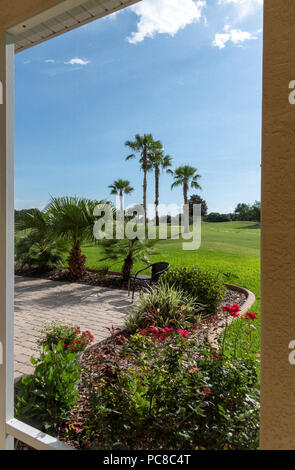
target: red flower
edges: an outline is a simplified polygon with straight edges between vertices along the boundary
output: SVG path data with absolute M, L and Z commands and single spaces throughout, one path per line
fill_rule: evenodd
M 185 338 L 187 338 L 188 334 L 189 336 L 189 331 L 180 329 L 176 330 L 180 333 L 179 334 Z
M 157 328 L 153 327 L 154 328 L 150 328 L 150 332 L 156 333 L 157 335 L 158 331 Z
M 235 304 L 232 306 L 223 306 L 223 311 L 229 313 L 229 315 L 233 316 L 234 317 L 238 317 L 240 316 L 238 312 L 240 312 L 241 309 L 239 305 Z
M 211 394 L 211 392 L 210 388 L 206 387 L 203 385 L 202 386 L 203 392 L 205 396 L 207 396 Z
M 188 372 L 191 374 L 194 373 L 198 373 L 198 369 L 197 366 L 194 365 L 191 369 L 190 368 Z
M 150 327 L 149 330 L 145 329 L 142 329 L 140 332 L 141 335 L 148 335 L 148 334 L 152 335 L 152 338 L 154 341 L 159 340 L 167 340 L 169 334 L 175 330 L 173 328 L 165 327 L 161 328 L 161 329 L 154 327 Z M 187 332 L 183 332 L 184 334 Z
M 257 314 L 252 312 L 248 312 L 246 313 L 244 318 L 247 319 L 251 320 L 255 321 L 253 320 L 257 319 Z
M 210 355 L 210 358 L 215 359 L 220 359 L 222 357 L 221 354 L 217 353 L 214 353 Z

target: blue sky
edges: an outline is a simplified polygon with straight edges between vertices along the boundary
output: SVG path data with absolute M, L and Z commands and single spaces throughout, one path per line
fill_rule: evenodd
M 142 202 L 142 176 L 137 161 L 124 162 L 129 150 L 123 144 L 128 139 L 132 139 L 136 133 L 151 133 L 163 142 L 166 152 L 173 157 L 174 168 L 187 163 L 197 168 L 202 177 L 200 195 L 207 200 L 210 211 L 228 212 L 233 210 L 238 202 L 253 202 L 260 199 L 262 26 L 262 0 L 144 0 L 138 4 L 110 17 L 92 23 L 16 55 L 16 105 L 15 188 L 16 208 L 43 207 L 52 195 L 76 195 L 99 199 L 110 197 L 108 186 L 117 178 L 129 179 L 136 191 L 125 200 L 127 205 Z M 162 175 L 160 199 L 163 204 L 182 204 L 182 191 L 178 187 L 171 192 L 171 176 Z M 148 202 L 154 202 L 154 181 L 152 173 L 148 179 Z

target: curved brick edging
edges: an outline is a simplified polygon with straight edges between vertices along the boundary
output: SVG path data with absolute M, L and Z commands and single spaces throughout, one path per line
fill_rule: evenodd
M 233 290 L 235 290 L 242 293 L 246 295 L 247 298 L 243 305 L 240 306 L 241 308 L 240 314 L 243 314 L 247 312 L 252 306 L 256 300 L 256 297 L 253 292 L 250 291 L 245 288 L 238 286 L 229 284 L 225 284 L 226 286 L 227 287 Z

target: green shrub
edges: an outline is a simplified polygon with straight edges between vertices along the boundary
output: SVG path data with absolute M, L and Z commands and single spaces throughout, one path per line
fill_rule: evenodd
M 231 221 L 231 214 L 209 213 L 206 217 L 206 221 L 209 222 L 227 222 Z
M 15 253 L 16 251 L 16 261 L 24 265 L 41 268 L 43 270 L 57 266 L 63 266 L 65 261 L 65 256 L 68 251 L 68 243 L 55 235 L 52 226 L 52 220 L 47 212 L 35 209 L 20 211 L 16 219 L 16 230 L 20 236 L 16 240 Z
M 192 325 L 193 323 L 198 322 L 200 318 L 200 314 L 204 309 L 202 305 L 198 304 L 188 295 L 181 290 L 165 282 L 161 282 L 158 287 L 147 293 L 141 294 L 139 301 L 126 321 L 125 325 L 128 331 L 135 332 L 137 329 L 155 325 L 159 327 L 166 327 L 171 326 L 181 328 Z
M 16 415 L 26 421 L 30 420 L 37 421 L 45 431 L 51 428 L 56 428 L 61 425 L 63 421 L 68 419 L 70 410 L 76 405 L 78 393 L 78 383 L 80 379 L 80 372 L 81 368 L 76 359 L 76 354 L 65 350 L 62 341 L 57 346 L 53 346 L 51 350 L 48 345 L 42 350 L 38 359 L 31 358 L 31 362 L 35 367 L 34 374 L 23 378 L 17 386 L 16 409 Z
M 36 239 L 35 233 L 30 233 L 30 234 L 23 236 L 16 241 L 15 246 L 15 259 L 23 266 L 27 265 L 30 267 L 37 267 L 47 271 L 48 268 L 59 267 L 64 267 L 65 257 L 67 250 L 67 244 L 62 240 L 44 239 L 40 240 Z
M 98 270 L 98 276 L 100 280 L 105 280 L 109 272 L 109 266 L 106 265 L 104 266 Z
M 198 268 L 191 268 L 182 267 L 171 269 L 162 277 L 169 285 L 174 286 L 182 290 L 185 294 L 189 295 L 197 302 L 204 305 L 206 308 L 206 312 L 212 314 L 216 313 L 225 297 L 226 289 L 219 275 L 208 271 L 204 271 Z
M 68 350 L 69 349 L 76 352 L 84 351 L 89 344 L 95 339 L 89 330 L 81 331 L 80 326 L 69 326 L 60 324 L 57 322 L 53 322 L 46 325 L 41 331 L 42 336 L 37 342 L 38 345 L 42 347 L 48 345 L 51 350 L 53 346 L 57 346 L 60 341 L 64 348 Z
M 129 449 L 137 448 L 185 450 L 204 449 L 208 450 L 237 449 L 256 449 L 258 445 L 259 423 L 259 397 L 258 380 L 253 362 L 247 358 L 245 361 L 221 358 L 208 346 L 201 348 L 181 330 L 168 329 L 164 339 L 161 334 L 156 337 L 154 332 L 150 334 L 145 330 L 132 336 L 127 344 L 111 356 L 99 358 L 96 377 L 92 376 L 89 384 L 92 408 L 85 429 L 85 436 L 93 449 Z

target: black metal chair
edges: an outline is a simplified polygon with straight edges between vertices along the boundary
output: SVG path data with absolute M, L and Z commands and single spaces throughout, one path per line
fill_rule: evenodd
M 132 301 L 133 303 L 134 297 L 135 288 L 137 282 L 150 289 L 153 285 L 157 283 L 160 277 L 170 268 L 170 264 L 167 262 L 158 262 L 149 265 L 146 267 L 140 270 L 134 275 L 130 277 L 128 284 L 128 296 L 130 295 L 131 285 L 131 281 L 133 281 Z M 139 277 L 139 274 L 145 271 L 150 268 L 152 269 L 152 275 L 150 276 L 143 275 Z

